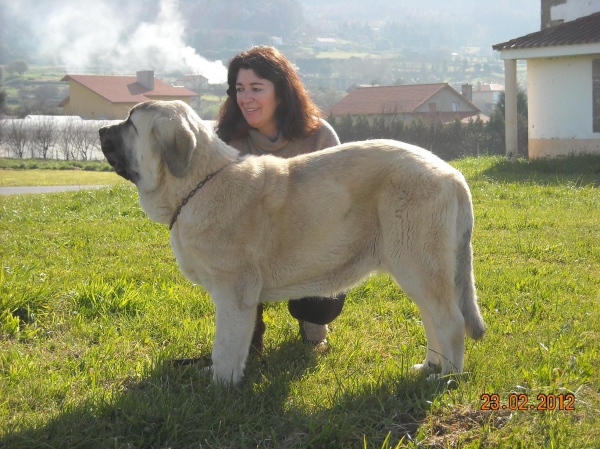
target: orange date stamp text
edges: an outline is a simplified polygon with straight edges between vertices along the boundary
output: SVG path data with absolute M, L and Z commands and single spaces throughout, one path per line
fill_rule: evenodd
M 575 411 L 575 397 L 572 393 L 564 394 L 538 394 L 535 401 L 531 399 L 528 394 L 521 394 L 513 393 L 509 395 L 506 402 L 501 401 L 500 395 L 484 393 L 480 397 L 483 402 L 481 406 L 481 410 L 526 410 L 549 411 L 558 410 L 571 411 Z

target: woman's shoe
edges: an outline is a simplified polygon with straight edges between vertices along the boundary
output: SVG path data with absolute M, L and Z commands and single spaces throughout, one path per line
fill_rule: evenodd
M 300 331 L 301 337 L 304 342 L 310 343 L 316 346 L 322 344 L 327 344 L 326 336 L 327 338 L 328 326 L 324 325 L 315 324 L 305 321 L 299 321 Z

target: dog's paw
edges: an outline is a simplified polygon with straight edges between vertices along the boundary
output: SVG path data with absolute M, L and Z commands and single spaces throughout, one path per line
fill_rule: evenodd
M 413 369 L 418 371 L 422 371 L 435 373 L 435 372 L 439 371 L 439 365 L 429 362 L 426 362 L 422 363 L 413 365 Z
M 230 380 L 219 379 L 215 374 L 214 366 L 210 365 L 202 368 L 199 370 L 201 377 L 210 377 L 212 382 L 210 384 L 211 387 L 216 388 L 224 387 L 226 388 L 236 386 L 239 382 L 235 383 Z
M 439 385 L 446 389 L 451 390 L 458 389 L 459 383 L 462 378 L 461 374 L 454 373 L 450 374 L 443 375 L 439 373 L 430 373 L 425 379 L 430 383 L 434 383 Z
M 208 377 L 208 376 L 213 377 L 214 375 L 214 369 L 212 365 L 211 366 L 207 366 L 200 369 L 200 375 Z

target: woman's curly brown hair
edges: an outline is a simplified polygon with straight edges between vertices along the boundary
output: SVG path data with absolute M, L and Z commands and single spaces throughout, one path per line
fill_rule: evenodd
M 280 101 L 275 113 L 278 129 L 286 140 L 303 137 L 319 129 L 322 113 L 311 99 L 305 87 L 291 64 L 280 51 L 273 47 L 265 46 L 256 46 L 233 57 L 228 64 L 227 91 L 228 97 L 220 109 L 216 128 L 218 136 L 227 143 L 236 138 L 241 138 L 247 135 L 249 127 L 237 103 L 236 81 L 240 69 L 252 69 L 258 77 L 269 80 L 274 84 L 276 98 Z

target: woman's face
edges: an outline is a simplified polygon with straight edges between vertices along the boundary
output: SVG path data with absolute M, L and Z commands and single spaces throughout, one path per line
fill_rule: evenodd
M 240 69 L 238 73 L 236 83 L 237 99 L 237 103 L 249 125 L 255 128 L 260 132 L 270 138 L 276 138 L 279 132 L 275 116 L 275 112 L 279 103 L 276 97 L 274 84 L 269 80 L 258 77 L 252 69 Z

